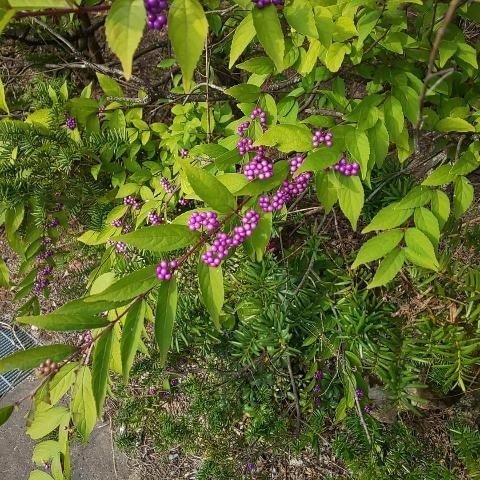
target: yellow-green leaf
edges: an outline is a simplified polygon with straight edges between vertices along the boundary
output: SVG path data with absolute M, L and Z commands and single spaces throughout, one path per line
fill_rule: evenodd
M 192 81 L 195 68 L 203 50 L 208 31 L 208 22 L 201 4 L 198 0 L 174 0 L 169 8 L 168 25 L 168 33 L 177 61 L 181 68 L 183 77 L 183 85 L 186 92 L 190 91 L 192 87 Z
M 278 71 L 283 71 L 283 62 L 285 50 L 285 45 L 283 33 L 277 11 L 274 5 L 269 5 L 261 9 L 255 7 L 252 12 L 253 18 L 253 23 L 259 40 L 268 56 L 272 59 L 275 64 Z
M 128 80 L 131 77 L 133 57 L 135 51 L 139 44 L 143 34 L 146 18 L 146 11 L 142 0 L 115 0 L 107 16 L 105 24 L 105 29 L 107 41 L 110 48 L 117 56 L 120 60 L 124 71 L 125 76 Z
M 403 230 L 391 230 L 379 234 L 372 238 L 362 245 L 352 266 L 353 269 L 361 265 L 378 259 L 384 256 L 395 248 L 399 244 L 403 237 Z
M 230 50 L 229 68 L 231 68 L 244 51 L 250 42 L 252 41 L 256 34 L 255 29 L 253 22 L 253 18 L 251 13 L 248 13 L 247 15 L 240 23 L 237 27 L 234 33 Z
M 405 254 L 403 250 L 399 248 L 395 248 L 381 261 L 372 281 L 368 284 L 367 288 L 369 289 L 385 285 L 393 279 L 403 266 L 405 259 Z

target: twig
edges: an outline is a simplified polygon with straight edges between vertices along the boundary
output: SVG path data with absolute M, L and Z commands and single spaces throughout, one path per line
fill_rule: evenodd
M 287 352 L 286 358 L 287 362 L 288 373 L 289 373 L 292 390 L 295 402 L 296 416 L 296 423 L 295 434 L 298 436 L 300 432 L 301 424 L 301 415 L 300 406 L 297 387 L 295 381 L 291 364 L 290 356 Z
M 16 13 L 14 18 L 18 19 L 32 17 L 40 17 L 44 16 L 47 17 L 60 16 L 73 13 L 73 14 L 94 13 L 99 13 L 107 11 L 111 8 L 111 4 L 106 4 L 102 5 L 87 7 L 77 7 L 65 8 L 51 9 L 53 8 L 34 11 L 20 11 Z
M 306 109 L 305 112 L 309 114 L 318 114 L 326 116 L 330 116 L 338 118 L 343 118 L 343 113 L 331 109 L 323 108 L 318 108 L 314 109 Z
M 440 44 L 448 26 L 453 19 L 460 2 L 460 0 L 451 0 L 447 11 L 444 18 L 443 23 L 436 34 L 430 54 L 427 70 L 419 97 L 419 112 L 417 122 L 415 128 L 416 150 L 418 149 L 418 133 L 422 124 L 423 108 L 427 91 L 427 85 L 429 81 L 433 76 L 438 75 L 438 71 L 435 75 L 433 72 L 435 62 L 440 46 Z
M 210 111 L 209 94 L 209 87 L 210 77 L 209 72 L 210 68 L 209 63 L 208 40 L 208 35 L 205 41 L 205 67 L 206 89 L 206 99 L 207 121 L 207 143 L 210 143 L 211 129 Z

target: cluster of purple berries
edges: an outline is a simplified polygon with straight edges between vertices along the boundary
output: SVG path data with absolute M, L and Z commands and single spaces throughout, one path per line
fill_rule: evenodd
M 53 228 L 57 227 L 59 224 L 59 220 L 56 218 L 52 218 L 48 224 L 48 227 Z
M 193 212 L 188 222 L 188 228 L 193 231 L 200 230 L 203 226 L 207 231 L 211 232 L 217 229 L 220 225 L 218 218 L 217 213 L 211 211 L 199 213 L 197 212 Z
M 267 128 L 266 119 L 266 112 L 262 109 L 259 107 L 257 107 L 251 112 L 250 117 L 253 121 L 254 120 L 259 117 L 261 127 L 264 132 Z M 261 0 L 259 1 L 263 1 L 265 0 Z
M 128 196 L 123 199 L 124 206 L 125 205 L 130 206 L 135 210 L 139 210 L 141 207 L 141 202 L 140 202 L 133 197 L 132 196 Z
M 301 154 L 297 154 L 294 158 L 291 159 L 289 163 L 290 167 L 290 173 L 292 174 L 301 166 L 305 159 L 305 155 Z
M 239 245 L 252 235 L 254 230 L 258 224 L 260 216 L 255 210 L 249 210 L 242 219 L 242 225 L 233 228 L 233 235 L 228 235 L 222 232 L 218 233 L 212 244 L 209 248 L 201 257 L 202 261 L 207 265 L 211 267 L 216 267 L 220 265 L 224 257 L 228 254 L 230 249 Z
M 49 248 L 50 249 L 46 249 L 43 253 L 40 253 L 36 255 L 36 259 L 40 261 L 43 260 L 45 260 L 53 256 L 53 250 Z
M 251 0 L 255 3 L 256 7 L 261 9 L 271 4 L 278 6 L 283 5 L 283 0 Z
M 266 179 L 270 178 L 273 174 L 273 165 L 266 157 L 264 147 L 260 146 L 258 149 L 257 153 L 248 164 L 245 165 L 243 172 L 248 180 L 253 180 L 256 178 L 262 179 Z
M 154 30 L 160 30 L 164 28 L 167 24 L 167 12 L 168 4 L 167 0 L 144 0 L 144 3 L 147 14 L 148 21 L 147 22 L 149 29 Z
M 91 331 L 89 330 L 87 330 L 79 336 L 79 344 L 84 346 L 87 347 L 91 345 L 93 341 L 93 337 Z
M 158 266 L 156 268 L 156 274 L 158 279 L 161 280 L 170 280 L 175 270 L 178 266 L 178 264 L 177 260 L 173 260 L 169 262 L 165 261 L 167 260 L 162 260 Z
M 250 126 L 250 121 L 245 121 L 237 127 L 237 133 L 239 136 L 244 137 L 246 131 Z
M 160 181 L 161 184 L 164 189 L 167 193 L 174 193 L 175 191 L 175 189 L 165 177 L 162 177 Z
M 188 200 L 184 198 L 181 198 L 178 200 L 178 204 L 181 206 L 187 206 L 189 204 L 189 200 Z
M 353 163 L 348 162 L 346 158 L 342 157 L 334 166 L 333 168 L 337 171 L 346 176 L 357 176 L 359 173 L 359 164 L 356 162 L 351 162 Z
M 123 226 L 123 223 L 121 219 L 116 219 L 111 222 L 111 226 L 114 227 L 119 228 Z
M 155 212 L 153 211 L 148 214 L 147 221 L 150 225 L 158 225 L 162 223 L 162 218 Z
M 259 205 L 262 210 L 266 212 L 271 212 L 281 210 L 284 205 L 302 193 L 308 188 L 310 180 L 313 175 L 311 172 L 305 172 L 290 181 L 286 180 L 282 183 L 282 185 L 271 198 L 267 195 L 264 195 L 259 198 Z
M 318 148 L 321 144 L 325 144 L 327 147 L 331 147 L 333 144 L 333 135 L 331 132 L 321 129 L 319 129 L 314 132 L 312 139 L 312 144 L 314 148 Z
M 180 156 L 183 158 L 187 158 L 189 155 L 189 151 L 187 149 L 183 148 L 181 148 L 179 152 Z
M 125 253 L 127 249 L 127 244 L 126 244 L 123 242 L 116 242 L 115 245 L 115 247 L 118 253 Z
M 42 246 L 48 245 L 52 243 L 52 239 L 49 237 L 44 237 L 41 241 L 41 245 L 44 245 Z
M 133 227 L 129 224 L 125 224 L 122 229 L 122 233 L 127 233 L 131 232 Z
M 71 130 L 73 130 L 76 128 L 77 124 L 76 119 L 73 117 L 67 117 L 65 123 L 65 127 Z
M 240 139 L 240 140 L 237 144 L 237 149 L 240 155 L 244 155 L 250 151 L 254 150 L 256 148 L 253 146 L 254 140 L 248 137 L 244 137 Z
M 319 395 L 321 390 L 320 383 L 323 378 L 323 373 L 321 370 L 317 370 L 314 375 L 314 380 L 315 378 L 316 383 L 313 388 L 314 395 L 315 395 L 314 399 L 315 405 L 319 405 L 320 404 L 320 400 Z
M 36 280 L 33 287 L 33 292 L 36 294 L 40 293 L 44 289 L 50 285 L 50 281 L 47 277 L 52 273 L 53 269 L 52 265 L 47 265 L 41 269 L 37 273 Z

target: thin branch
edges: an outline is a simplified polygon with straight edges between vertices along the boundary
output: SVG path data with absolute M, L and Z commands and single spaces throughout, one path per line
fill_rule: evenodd
M 296 415 L 296 423 L 295 434 L 298 436 L 300 432 L 301 424 L 301 415 L 299 399 L 297 387 L 295 381 L 291 364 L 290 355 L 287 353 L 286 357 L 289 376 L 295 403 Z
M 65 8 L 51 9 L 53 8 L 34 11 L 21 11 L 17 12 L 14 18 L 19 19 L 23 18 L 38 17 L 43 17 L 41 16 L 49 17 L 60 16 L 68 14 L 99 13 L 107 11 L 111 8 L 111 4 L 105 4 L 103 5 L 87 7 L 77 7 Z
M 305 112 L 309 114 L 318 114 L 326 116 L 330 116 L 338 118 L 343 118 L 344 113 L 336 111 L 331 109 L 323 108 L 316 108 L 314 109 L 306 109 Z
M 435 75 L 433 72 L 435 62 L 440 46 L 442 40 L 448 26 L 455 16 L 456 10 L 460 4 L 460 0 L 451 0 L 442 24 L 436 34 L 430 54 L 427 70 L 419 97 L 419 111 L 417 123 L 415 127 L 415 138 L 418 140 L 418 133 L 422 124 L 424 102 L 427 94 L 427 85 L 431 78 L 438 75 L 438 71 Z M 416 142 L 416 149 L 418 149 L 418 141 Z

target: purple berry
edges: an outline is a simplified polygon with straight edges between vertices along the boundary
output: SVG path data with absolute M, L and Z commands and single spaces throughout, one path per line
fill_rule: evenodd
M 76 128 L 77 124 L 76 119 L 73 117 L 68 117 L 65 122 L 65 125 L 67 129 L 73 130 Z

